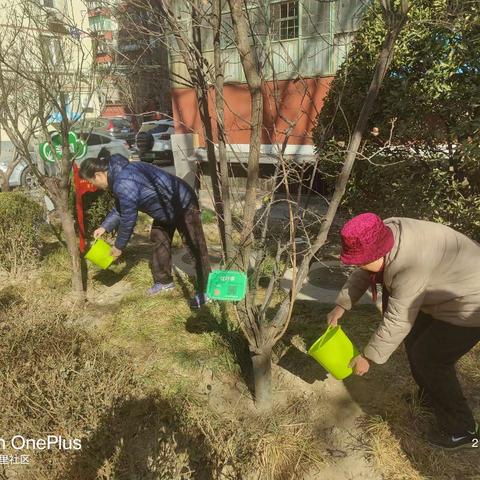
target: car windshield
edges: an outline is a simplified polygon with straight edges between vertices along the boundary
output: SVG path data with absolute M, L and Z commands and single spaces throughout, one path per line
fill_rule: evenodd
M 112 123 L 115 128 L 121 128 L 125 129 L 126 128 L 130 129 L 130 123 L 128 120 L 122 119 L 112 119 Z
M 97 133 L 85 132 L 79 132 L 79 137 L 86 142 L 88 146 L 100 145 L 108 143 L 112 142 L 110 141 L 112 140 L 104 136 Z
M 156 126 L 153 129 L 149 130 L 149 133 L 154 134 L 163 133 L 168 131 L 172 126 L 168 124 L 160 124 Z

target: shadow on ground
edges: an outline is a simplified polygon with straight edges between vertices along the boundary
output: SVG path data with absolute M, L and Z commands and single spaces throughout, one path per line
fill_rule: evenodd
M 154 397 L 147 397 L 142 399 L 128 400 L 122 402 L 103 418 L 90 437 L 82 442 L 82 448 L 74 457 L 68 468 L 68 472 L 65 477 L 71 480 L 95 480 L 99 478 L 122 480 L 140 479 L 145 480 L 156 480 L 160 478 L 192 478 L 203 480 L 218 478 L 218 467 L 214 452 L 197 426 L 188 425 L 178 426 L 181 421 L 178 410 L 168 402 Z M 237 479 L 237 475 L 226 477 L 232 480 Z
M 124 267 L 120 270 L 109 269 L 105 270 L 101 270 L 95 274 L 93 278 L 100 283 L 106 286 L 110 287 L 121 280 L 125 278 L 136 265 L 144 260 L 150 261 L 152 253 L 152 244 L 145 242 L 143 238 L 137 235 L 122 257 L 120 257 L 120 262 L 125 262 Z
M 185 328 L 189 333 L 198 334 L 213 332 L 217 333 L 221 338 L 232 354 L 236 364 L 240 368 L 240 372 L 243 379 L 253 397 L 254 391 L 254 386 L 252 365 L 247 342 L 242 333 L 238 328 L 228 321 L 228 316 L 226 304 L 221 302 L 208 304 L 197 310 L 192 310 L 192 313 L 186 321 Z M 189 298 L 192 293 L 183 275 L 177 275 L 176 280 L 178 285 L 181 289 L 184 297 Z M 216 315 L 213 311 L 214 307 L 219 309 L 219 314 Z

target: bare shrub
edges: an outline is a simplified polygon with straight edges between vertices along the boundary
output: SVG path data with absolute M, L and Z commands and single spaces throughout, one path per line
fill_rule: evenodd
M 14 276 L 18 276 L 29 269 L 37 263 L 39 257 L 40 237 L 40 230 L 41 225 L 44 221 L 44 211 L 39 205 L 24 194 L 11 192 L 0 193 L 0 269 L 5 270 Z
M 33 297 L 29 285 L 18 285 L 14 288 L 0 289 L 0 352 L 3 367 L 0 371 L 0 397 L 3 408 L 0 424 L 0 431 L 8 446 L 0 454 L 17 455 L 30 455 L 30 465 L 6 465 L 0 473 L 0 478 L 31 480 L 112 480 L 140 478 L 144 480 L 180 480 L 217 478 L 215 465 L 223 463 L 215 458 L 218 454 L 198 425 L 186 420 L 186 404 L 180 399 L 164 399 L 160 393 L 147 388 L 135 376 L 132 359 L 125 351 L 107 344 L 104 338 L 88 332 L 76 322 L 76 315 L 62 305 L 62 296 L 54 296 L 46 290 L 37 291 Z M 16 434 L 28 439 L 46 439 L 48 435 L 60 436 L 68 442 L 75 439 L 81 440 L 81 450 L 52 448 L 43 450 L 23 449 L 16 452 L 9 443 Z

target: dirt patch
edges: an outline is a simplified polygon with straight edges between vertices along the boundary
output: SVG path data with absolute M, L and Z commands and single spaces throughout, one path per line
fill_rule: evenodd
M 124 280 L 121 280 L 110 286 L 98 284 L 91 287 L 88 292 L 87 297 L 88 301 L 93 305 L 105 306 L 110 305 L 117 305 L 132 289 L 132 285 L 128 282 Z
M 306 376 L 310 378 L 318 377 L 310 383 L 278 365 L 273 365 L 272 371 L 274 390 L 273 394 L 274 400 L 273 412 L 287 411 L 300 402 L 302 411 L 289 426 L 302 430 L 306 436 L 309 431 L 315 436 L 322 461 L 305 471 L 300 476 L 290 477 L 305 480 L 316 480 L 320 478 L 331 480 L 346 480 L 350 479 L 381 480 L 382 477 L 371 462 L 371 451 L 365 440 L 365 435 L 359 424 L 364 412 L 352 398 L 344 384 L 325 374 L 319 364 L 312 365 L 316 371 Z M 268 420 L 256 409 L 250 392 L 242 381 L 233 381 L 231 377 L 219 377 L 209 370 L 203 373 L 202 381 L 198 388 L 201 393 L 207 397 L 209 408 L 216 414 L 244 424 L 253 421 L 267 424 Z M 287 425 L 281 413 L 279 413 L 280 425 Z M 298 458 L 300 468 L 303 459 Z

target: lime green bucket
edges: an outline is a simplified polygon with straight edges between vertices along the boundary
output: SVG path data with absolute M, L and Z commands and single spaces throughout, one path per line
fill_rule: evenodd
M 228 270 L 214 270 L 209 275 L 207 287 L 207 294 L 211 299 L 229 301 L 240 301 L 245 297 L 247 286 L 247 275 L 243 272 Z
M 342 380 L 351 375 L 353 372 L 349 365 L 352 359 L 360 353 L 357 350 L 340 326 L 333 327 L 329 326 L 326 331 L 310 348 L 307 353 L 314 358 L 319 363 L 336 379 Z
M 114 257 L 110 255 L 111 245 L 101 239 L 97 239 L 85 255 L 86 259 L 103 269 L 106 269 L 110 266 L 114 259 Z

